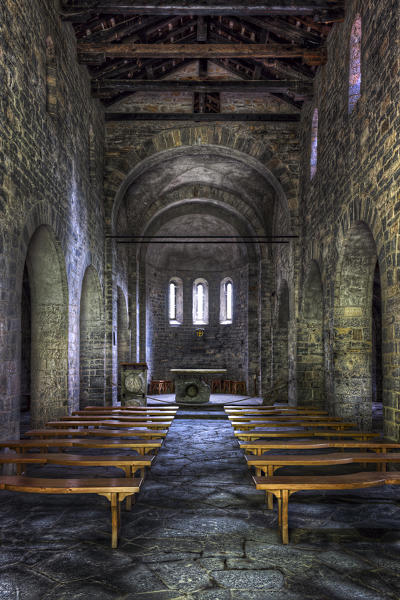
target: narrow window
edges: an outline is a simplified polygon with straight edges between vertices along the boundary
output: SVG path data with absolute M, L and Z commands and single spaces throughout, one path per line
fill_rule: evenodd
M 169 286 L 169 319 L 172 320 L 176 320 L 176 287 L 177 287 L 175 282 L 171 282 Z
M 57 112 L 57 73 L 56 64 L 55 47 L 52 39 L 49 35 L 46 40 L 46 111 L 53 116 L 55 116 Z
M 227 321 L 232 321 L 232 295 L 233 287 L 231 282 L 226 283 L 226 313 Z
M 183 286 L 182 282 L 179 278 L 175 278 L 169 281 L 168 290 L 168 317 L 170 325 L 181 325 L 183 318 Z
M 226 278 L 222 280 L 220 288 L 220 324 L 228 324 L 232 323 L 233 317 L 233 284 L 231 278 Z
M 349 77 L 349 97 L 348 112 L 351 114 L 360 97 L 361 87 L 361 44 L 362 28 L 361 17 L 358 15 L 353 24 L 350 37 L 350 54 Z
M 193 285 L 193 324 L 204 324 L 208 323 L 208 286 L 206 281 L 202 279 L 197 279 Z
M 310 176 L 312 180 L 316 172 L 317 166 L 317 159 L 318 137 L 318 110 L 316 107 L 313 114 L 311 134 L 311 146 L 310 169 Z

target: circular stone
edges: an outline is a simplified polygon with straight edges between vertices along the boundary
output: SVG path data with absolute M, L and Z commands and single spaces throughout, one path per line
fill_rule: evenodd
M 198 395 L 199 391 L 198 387 L 194 384 L 192 384 L 188 386 L 185 391 L 186 395 L 187 395 L 192 398 L 196 397 Z

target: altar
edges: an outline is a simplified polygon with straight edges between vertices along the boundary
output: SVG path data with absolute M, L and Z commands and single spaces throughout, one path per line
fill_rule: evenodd
M 196 405 L 208 403 L 210 398 L 210 387 L 204 379 L 205 375 L 227 374 L 227 369 L 192 369 L 170 369 L 171 373 L 175 376 L 175 383 L 176 403 Z

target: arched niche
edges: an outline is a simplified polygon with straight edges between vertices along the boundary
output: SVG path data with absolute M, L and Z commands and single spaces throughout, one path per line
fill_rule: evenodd
M 105 375 L 104 362 L 105 358 L 104 349 L 105 335 L 103 305 L 103 294 L 97 273 L 93 266 L 89 266 L 85 272 L 82 284 L 80 311 L 80 404 L 81 408 L 87 405 L 104 405 L 104 395 Z
M 67 413 L 68 385 L 67 381 L 68 361 L 68 301 L 66 272 L 64 258 L 52 231 L 46 226 L 40 226 L 33 235 L 29 244 L 26 259 L 25 290 L 29 288 L 30 304 L 31 349 L 30 354 L 31 370 L 30 377 L 30 419 L 32 427 L 40 427 L 47 421 L 61 417 Z M 28 316 L 25 310 L 24 320 Z M 24 331 L 21 338 L 24 340 Z
M 278 294 L 277 318 L 273 338 L 273 400 L 279 402 L 288 402 L 289 366 L 289 356 L 288 352 L 289 334 L 290 307 L 289 300 L 289 290 L 287 282 L 284 279 L 281 283 Z
M 299 406 L 311 406 L 321 408 L 324 404 L 323 334 L 323 291 L 320 270 L 317 262 L 312 261 L 305 280 L 303 291 L 302 317 L 299 324 L 298 337 L 297 374 L 297 402 Z
M 377 259 L 376 245 L 369 227 L 363 222 L 358 222 L 351 227 L 345 239 L 337 269 L 335 297 L 334 344 L 334 376 L 335 386 L 333 410 L 336 415 L 356 423 L 365 430 L 371 429 L 372 423 L 372 315 L 374 281 Z

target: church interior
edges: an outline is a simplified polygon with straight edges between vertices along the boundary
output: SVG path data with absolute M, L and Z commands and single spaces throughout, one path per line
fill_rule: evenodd
M 394 600 L 400 599 L 400 81 L 400 0 L 142 0 L 1 0 L 0 7 L 0 599 L 5 600 Z

